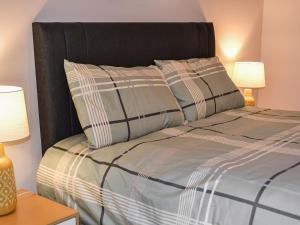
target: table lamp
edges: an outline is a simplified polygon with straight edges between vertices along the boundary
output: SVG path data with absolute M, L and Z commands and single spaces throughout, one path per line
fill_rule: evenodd
M 0 86 L 0 216 L 5 215 L 13 211 L 16 207 L 17 200 L 16 199 L 16 188 L 15 179 L 12 161 L 5 155 L 3 143 L 7 143 L 25 138 L 29 136 L 29 132 L 27 116 L 24 95 L 23 89 L 19 87 L 9 86 Z
M 244 88 L 244 92 L 245 104 L 247 106 L 255 106 L 255 100 L 252 93 L 252 88 L 260 88 L 265 87 L 265 79 L 264 64 L 260 62 L 236 62 L 234 66 L 234 68 L 233 79 L 236 85 L 241 88 Z

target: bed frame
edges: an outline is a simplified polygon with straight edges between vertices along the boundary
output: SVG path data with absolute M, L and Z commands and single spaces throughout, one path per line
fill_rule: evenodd
M 152 64 L 154 59 L 183 59 L 197 57 L 207 58 L 215 56 L 215 40 L 213 23 L 33 23 L 33 32 L 37 85 L 42 148 L 43 154 L 51 146 L 63 139 L 82 132 L 70 95 L 64 71 L 63 60 L 66 59 L 79 63 L 88 63 L 98 65 L 108 65 L 129 67 L 134 66 L 144 66 Z

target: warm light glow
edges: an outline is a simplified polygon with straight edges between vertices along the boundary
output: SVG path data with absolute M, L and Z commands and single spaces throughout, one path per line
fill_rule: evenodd
M 264 64 L 260 62 L 236 62 L 234 67 L 233 80 L 238 87 L 245 88 L 260 88 L 265 87 L 265 79 Z
M 29 132 L 27 116 L 23 89 L 19 87 L 7 86 L 0 86 L 0 142 L 7 142 L 19 140 L 25 138 L 29 136 Z
M 238 56 L 242 47 L 243 41 L 238 38 L 237 36 L 229 35 L 228 36 L 221 38 L 220 37 L 219 45 L 222 52 L 223 57 L 224 55 L 224 60 L 228 61 L 232 61 L 236 59 Z
M 223 52 L 223 53 L 227 59 L 234 59 L 237 55 L 239 51 L 239 48 L 238 47 L 233 44 L 235 43 L 226 43 L 225 45 L 224 43 Z

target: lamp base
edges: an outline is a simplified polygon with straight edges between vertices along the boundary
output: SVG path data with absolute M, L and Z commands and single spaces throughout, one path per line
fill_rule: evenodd
M 0 143 L 0 216 L 2 216 L 10 213 L 15 210 L 17 202 L 16 195 L 16 190 L 15 179 L 12 161 L 5 155 L 4 148 L 3 144 Z
M 245 102 L 245 106 L 255 106 L 256 104 L 255 100 L 253 96 L 252 89 L 244 89 L 244 96 Z

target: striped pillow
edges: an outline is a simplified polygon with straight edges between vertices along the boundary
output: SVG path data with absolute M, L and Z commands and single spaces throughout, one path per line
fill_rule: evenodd
M 220 62 L 218 58 L 214 57 L 215 58 L 180 60 L 155 60 L 155 62 L 162 71 L 173 93 L 179 102 L 188 121 L 193 121 L 227 110 L 244 106 L 244 99 L 239 90 L 230 79 L 224 67 Z
M 180 107 L 165 81 L 160 71 L 157 67 L 141 67 L 127 68 L 104 66 L 98 66 L 72 63 L 65 60 L 64 64 L 68 83 L 81 125 L 88 139 L 91 148 L 99 148 L 120 142 L 127 141 L 164 128 L 181 125 L 184 120 L 184 116 Z

